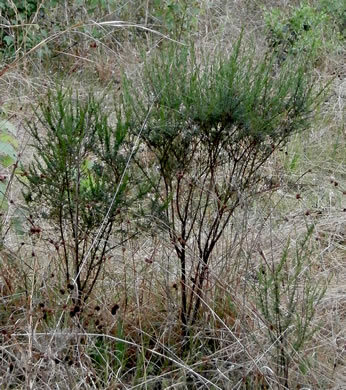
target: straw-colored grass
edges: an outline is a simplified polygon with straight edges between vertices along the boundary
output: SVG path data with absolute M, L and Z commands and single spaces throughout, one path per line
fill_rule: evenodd
M 0 389 L 222 389 L 284 389 L 274 352 L 279 340 L 273 342 L 268 335 L 273 329 L 258 307 L 258 273 L 265 262 L 271 267 L 279 263 L 289 238 L 291 243 L 288 264 L 293 264 L 294 250 L 310 226 L 315 226 L 311 237 L 308 272 L 314 282 L 328 283 L 325 295 L 319 303 L 312 321 L 316 331 L 289 363 L 289 381 L 298 389 L 346 389 L 346 302 L 345 298 L 346 268 L 346 152 L 345 108 L 346 88 L 343 48 L 336 53 L 327 53 L 316 66 L 315 72 L 323 83 L 331 81 L 329 98 L 321 107 L 320 118 L 309 131 L 293 137 L 285 149 L 273 155 L 263 169 L 268 184 L 251 203 L 238 210 L 213 254 L 201 307 L 200 319 L 191 330 L 190 348 L 186 351 L 181 340 L 180 307 L 180 279 L 177 260 L 167 232 L 138 229 L 142 216 L 124 217 L 122 244 L 114 237 L 114 248 L 81 317 L 75 314 L 71 294 L 63 279 L 59 257 L 54 247 L 54 224 L 35 221 L 41 228 L 39 232 L 32 231 L 20 184 L 13 172 L 13 166 L 1 167 L 0 175 L 7 178 L 6 207 L 1 211 L 0 296 Z M 78 12 L 75 5 L 52 8 L 47 17 L 59 16 L 60 30 L 52 31 L 35 46 L 1 64 L 0 73 L 0 119 L 8 120 L 16 129 L 18 161 L 25 168 L 32 157 L 31 142 L 25 129 L 25 120 L 33 120 L 32 105 L 57 85 L 71 86 L 83 96 L 91 88 L 100 94 L 109 91 L 109 105 L 122 88 L 122 73 L 138 79 L 144 60 L 173 40 L 183 45 L 190 39 L 212 57 L 218 48 L 228 51 L 243 27 L 246 41 L 255 44 L 259 53 L 266 47 L 262 6 L 294 7 L 297 1 L 230 1 L 200 1 L 193 30 L 178 37 L 165 27 L 153 1 L 122 2 L 117 9 L 98 8 L 89 16 L 86 11 L 89 3 L 85 1 Z M 50 53 L 45 57 L 37 56 L 38 50 L 49 42 Z M 196 253 L 192 246 L 188 253 Z

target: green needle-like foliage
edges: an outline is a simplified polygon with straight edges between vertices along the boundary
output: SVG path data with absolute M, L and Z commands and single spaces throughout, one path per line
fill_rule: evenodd
M 313 78 L 308 59 L 295 57 L 278 68 L 275 55 L 267 55 L 259 59 L 254 51 L 245 51 L 240 38 L 229 55 L 219 55 L 204 61 L 194 48 L 176 48 L 167 50 L 147 63 L 142 79 L 143 93 L 132 87 L 129 80 L 126 85 L 125 101 L 131 134 L 140 135 L 152 155 L 152 181 L 158 198 L 167 206 L 165 215 L 158 216 L 164 226 L 168 226 L 170 238 L 180 261 L 181 275 L 181 318 L 185 335 L 187 325 L 196 321 L 213 250 L 229 224 L 236 208 L 248 201 L 262 183 L 261 167 L 275 151 L 285 145 L 292 134 L 306 130 L 321 100 L 322 92 Z
M 25 197 L 30 211 L 34 210 L 39 216 L 49 218 L 57 223 L 58 240 L 54 244 L 64 260 L 64 268 L 67 284 L 71 281 L 77 283 L 78 299 L 87 299 L 102 269 L 107 254 L 111 247 L 110 238 L 113 231 L 117 215 L 128 206 L 131 200 L 128 194 L 127 177 L 124 172 L 128 157 L 124 149 L 124 141 L 127 131 L 127 125 L 122 121 L 120 111 L 117 116 L 117 123 L 114 129 L 109 123 L 109 115 L 104 108 L 102 99 L 98 99 L 91 93 L 84 99 L 79 96 L 74 96 L 70 90 L 59 89 L 56 93 L 50 92 L 36 110 L 36 122 L 27 125 L 33 139 L 34 159 L 28 168 Z
M 276 373 L 285 387 L 289 389 L 289 369 L 295 361 L 301 359 L 300 364 L 302 368 L 306 364 L 299 353 L 317 330 L 317 326 L 313 324 L 316 307 L 325 294 L 327 284 L 313 279 L 310 272 L 312 256 L 311 245 L 311 236 L 313 232 L 313 227 L 309 227 L 307 232 L 301 241 L 296 244 L 295 253 L 291 254 L 289 241 L 284 249 L 280 260 L 277 264 L 269 263 L 262 253 L 264 260 L 258 273 L 258 283 L 253 287 L 258 300 L 258 307 L 266 323 L 265 329 L 271 342 L 270 355 L 273 361 Z

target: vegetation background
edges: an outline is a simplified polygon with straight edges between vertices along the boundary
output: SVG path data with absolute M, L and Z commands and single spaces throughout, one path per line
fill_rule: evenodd
M 278 1 L 150 0 L 0 0 L 0 300 L 0 387 L 6 389 L 346 389 L 346 324 L 345 285 L 346 281 L 345 48 L 346 8 L 343 0 Z

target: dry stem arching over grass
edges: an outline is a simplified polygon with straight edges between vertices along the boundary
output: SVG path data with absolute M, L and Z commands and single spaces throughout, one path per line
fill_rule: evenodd
M 0 91 L 0 193 L 1 197 L 0 310 L 0 387 L 6 389 L 268 389 L 342 389 L 346 386 L 345 237 L 346 218 L 345 145 L 345 9 L 342 1 L 236 2 L 171 0 L 129 1 L 81 0 L 73 2 L 52 0 L 0 1 L 1 45 Z

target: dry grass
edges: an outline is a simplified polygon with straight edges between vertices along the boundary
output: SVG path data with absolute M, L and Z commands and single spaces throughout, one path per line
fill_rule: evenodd
M 346 389 L 346 312 L 345 289 L 346 219 L 345 110 L 346 84 L 343 66 L 343 52 L 326 59 L 316 70 L 323 81 L 334 77 L 331 96 L 322 108 L 323 120 L 309 132 L 292 139 L 286 149 L 272 157 L 264 169 L 268 180 L 275 184 L 275 190 L 261 192 L 253 203 L 240 210 L 213 254 L 200 320 L 192 332 L 189 353 L 183 351 L 179 321 L 179 278 L 178 265 L 167 233 L 145 231 L 114 250 L 92 296 L 87 303 L 82 317 L 75 315 L 71 292 L 64 284 L 56 251 L 49 242 L 53 229 L 47 224 L 40 233 L 29 234 L 30 226 L 25 222 L 22 234 L 10 226 L 23 204 L 19 184 L 14 181 L 8 194 L 9 208 L 3 213 L 4 239 L 0 262 L 0 328 L 1 334 L 0 371 L 0 387 L 4 389 L 196 389 L 284 389 L 281 380 L 275 373 L 276 362 L 272 355 L 275 345 L 268 337 L 268 324 L 256 306 L 257 275 L 263 254 L 271 265 L 279 261 L 289 237 L 294 245 L 305 234 L 307 225 L 315 225 L 311 255 L 311 271 L 315 280 L 330 280 L 326 293 L 316 310 L 313 323 L 319 326 L 313 337 L 292 360 L 290 367 L 290 379 L 299 389 Z M 142 65 L 140 51 L 144 48 L 148 56 L 165 42 L 165 36 L 148 32 L 137 35 L 122 29 L 121 43 L 114 45 L 115 38 L 95 38 L 86 34 L 78 41 L 76 29 L 64 33 L 72 42 L 75 38 L 78 45 L 58 51 L 47 63 L 40 62 L 33 51 L 0 72 L 1 107 L 3 115 L 17 128 L 21 161 L 25 164 L 31 157 L 28 137 L 23 127 L 24 121 L 32 116 L 30 103 L 35 102 L 57 83 L 71 84 L 82 93 L 92 86 L 101 92 L 108 88 L 113 92 L 121 87 L 121 73 L 135 74 Z M 226 5 L 221 2 L 204 2 L 195 38 L 195 45 L 210 49 L 211 56 L 217 44 L 227 49 L 245 23 L 247 38 L 258 45 L 259 50 L 264 47 L 263 24 L 261 17 L 261 5 L 272 6 L 272 1 L 243 2 L 233 1 Z M 137 220 L 123 221 L 123 227 L 130 237 L 137 228 Z M 310 362 L 304 376 L 302 369 L 305 357 Z M 11 166 L 0 174 L 11 175 Z M 282 6 L 292 6 L 293 2 L 282 1 Z M 189 248 L 193 259 L 194 248 Z

